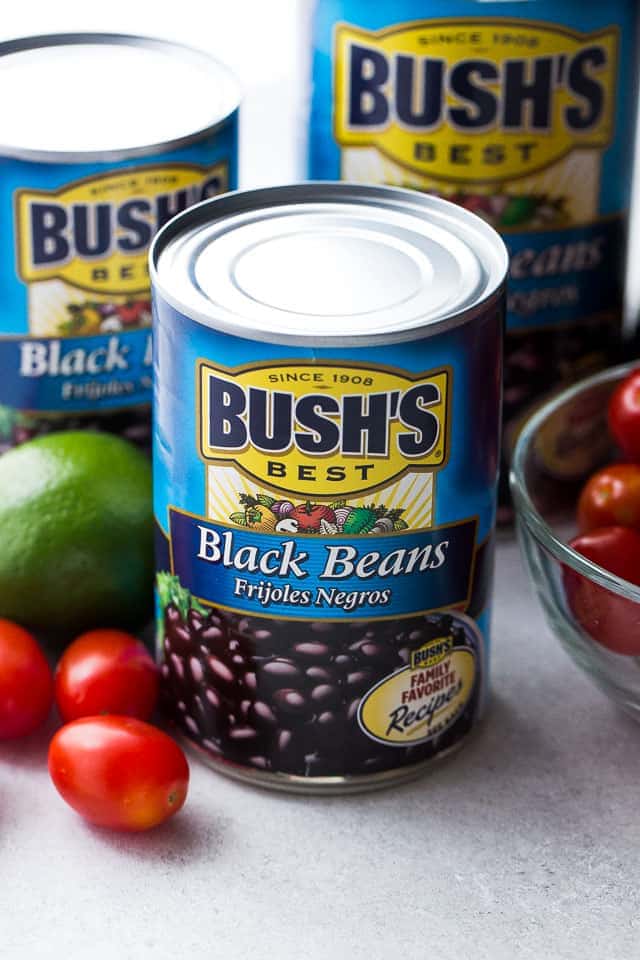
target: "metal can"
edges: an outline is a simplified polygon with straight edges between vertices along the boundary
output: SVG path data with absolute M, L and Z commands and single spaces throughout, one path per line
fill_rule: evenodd
M 171 42 L 110 34 L 66 34 L 21 39 L 0 44 L 0 206 L 0 282 L 3 308 L 0 317 L 0 451 L 40 433 L 67 427 L 93 426 L 118 432 L 146 446 L 150 441 L 151 361 L 148 250 L 156 229 L 187 206 L 237 186 L 237 138 L 238 86 L 229 71 L 203 53 Z
M 520 426 L 546 395 L 617 359 L 622 342 L 624 271 L 637 103 L 638 5 L 634 0 L 588 3 L 581 0 L 454 0 L 389 0 L 373 4 L 364 0 L 317 0 L 314 20 L 313 99 L 309 131 L 309 177 L 404 186 L 445 197 L 482 216 L 502 234 L 511 254 L 505 349 L 504 466 L 501 482 L 501 519 L 509 520 L 507 465 Z M 569 457 L 570 438 L 565 432 L 548 451 L 550 466 L 562 459 L 563 472 L 577 476 L 581 467 Z
M 339 184 L 303 184 L 231 195 L 201 204 L 171 221 L 157 236 L 150 255 L 154 309 L 154 494 L 158 549 L 158 653 L 161 664 L 166 715 L 223 772 L 264 786 L 303 791 L 350 791 L 406 779 L 460 743 L 481 715 L 487 684 L 493 541 L 500 410 L 501 358 L 506 251 L 498 235 L 484 221 L 445 201 L 400 190 Z

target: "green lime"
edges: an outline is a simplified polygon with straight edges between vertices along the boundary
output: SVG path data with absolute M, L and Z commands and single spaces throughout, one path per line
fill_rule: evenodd
M 113 435 L 89 432 L 61 432 L 37 438 L 0 456 L 0 616 L 39 630 L 72 635 L 88 627 L 117 626 L 133 629 L 142 624 L 152 608 L 153 534 L 150 462 L 133 445 Z

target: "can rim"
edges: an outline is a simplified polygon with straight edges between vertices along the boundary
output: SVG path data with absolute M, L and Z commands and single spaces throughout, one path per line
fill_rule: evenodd
M 13 54 L 50 47 L 93 44 L 118 45 L 156 49 L 173 50 L 190 59 L 198 59 L 209 63 L 213 75 L 218 75 L 228 85 L 230 92 L 230 107 L 216 120 L 188 134 L 162 141 L 129 147 L 123 146 L 100 150 L 73 151 L 52 149 L 26 148 L 0 141 L 0 157 L 43 163 L 56 163 L 61 164 L 103 162 L 111 163 L 138 157 L 152 156 L 179 149 L 208 138 L 224 125 L 237 111 L 244 92 L 235 74 L 223 63 L 205 51 L 196 47 L 160 37 L 110 32 L 66 32 L 60 33 L 42 34 L 11 39 L 0 43 L 0 58 Z
M 177 311 L 203 326 L 250 341 L 303 346 L 316 345 L 320 339 L 323 347 L 342 347 L 398 343 L 425 339 L 463 324 L 502 296 L 505 287 L 509 263 L 508 251 L 500 235 L 478 216 L 437 197 L 430 196 L 430 202 L 456 208 L 459 218 L 481 229 L 494 242 L 494 252 L 501 263 L 497 278 L 493 280 L 476 300 L 461 310 L 421 324 L 378 333 L 362 332 L 340 335 L 319 335 L 317 331 L 307 334 L 255 328 L 235 322 L 232 314 L 207 314 L 175 296 L 161 280 L 158 267 L 160 256 L 173 239 L 199 226 L 252 210 L 298 203 L 345 202 L 356 199 L 386 200 L 388 205 L 396 196 L 419 206 L 421 194 L 411 190 L 386 186 L 366 185 L 341 181 L 306 181 L 280 186 L 259 188 L 247 191 L 225 193 L 196 204 L 174 217 L 156 235 L 149 250 L 149 266 L 152 294 L 156 291 Z M 213 218 L 208 214 L 213 203 L 221 215 Z

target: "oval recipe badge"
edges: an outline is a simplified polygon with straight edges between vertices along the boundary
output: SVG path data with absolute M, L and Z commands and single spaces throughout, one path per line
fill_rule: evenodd
M 371 738 L 381 743 L 404 747 L 413 744 L 426 742 L 442 733 L 462 714 L 474 690 L 477 669 L 476 654 L 470 646 L 454 646 L 452 636 L 433 639 L 412 653 L 410 664 L 380 681 L 365 696 L 360 705 L 358 718 L 361 729 Z

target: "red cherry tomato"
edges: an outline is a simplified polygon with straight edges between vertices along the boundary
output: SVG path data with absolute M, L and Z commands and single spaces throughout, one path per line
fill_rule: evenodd
M 632 464 L 614 464 L 601 469 L 592 475 L 581 492 L 578 504 L 578 525 L 581 534 L 606 526 L 623 526 L 632 528 L 640 531 L 640 465 Z
M 609 403 L 608 414 L 609 431 L 624 454 L 628 459 L 636 463 L 640 463 L 640 368 L 630 374 L 625 380 L 621 382 L 612 395 Z
M 85 716 L 104 714 L 115 714 L 131 716 L 144 720 L 151 716 L 158 698 L 159 676 L 157 667 L 144 645 L 132 635 L 115 629 L 99 629 L 82 634 L 67 648 L 57 666 L 55 677 L 55 693 L 57 706 L 63 719 L 67 722 Z
M 615 653 L 632 656 L 640 655 L 640 605 L 593 582 L 576 571 L 565 566 L 563 574 L 566 595 L 571 610 L 582 627 L 594 640 Z M 574 539 L 570 544 L 574 549 L 601 567 L 630 582 L 640 586 L 640 534 L 623 526 L 602 528 Z
M 20 737 L 32 732 L 44 722 L 50 711 L 53 699 L 53 681 L 50 666 L 32 634 L 8 620 L 0 619 L 0 740 Z
M 160 730 L 140 720 L 118 716 L 82 718 L 64 726 L 55 735 L 50 744 L 48 762 L 52 781 L 65 801 L 87 820 L 98 825 L 118 830 L 141 831 L 158 825 L 179 811 L 185 802 L 188 787 L 189 769 L 184 753 L 172 739 Z

